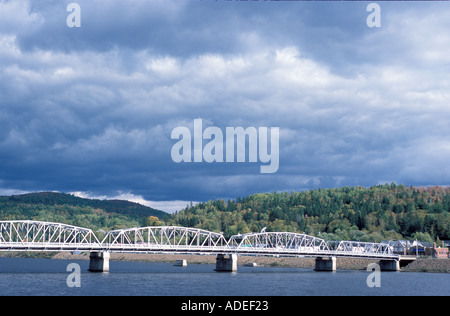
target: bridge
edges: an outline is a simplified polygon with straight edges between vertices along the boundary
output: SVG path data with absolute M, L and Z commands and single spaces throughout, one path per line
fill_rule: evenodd
M 329 271 L 336 271 L 336 257 L 371 258 L 380 260 L 381 270 L 399 270 L 402 258 L 392 252 L 392 248 L 386 244 L 354 241 L 339 241 L 327 242 L 320 238 L 303 234 L 288 232 L 263 232 L 234 235 L 227 239 L 223 234 L 200 229 L 176 226 L 162 226 L 140 227 L 110 230 L 101 242 L 91 229 L 59 223 L 27 220 L 15 220 L 11 221 L 0 221 L 0 251 L 77 251 L 90 252 L 90 271 L 109 271 L 109 254 L 114 252 L 131 253 L 207 254 L 216 255 L 216 271 L 237 271 L 237 256 L 277 256 L 316 257 L 316 270 Z

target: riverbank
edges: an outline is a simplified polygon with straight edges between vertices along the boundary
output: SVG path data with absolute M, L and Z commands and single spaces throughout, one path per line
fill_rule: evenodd
M 406 267 L 402 268 L 402 271 L 409 272 L 423 272 L 446 273 L 450 273 L 450 259 L 426 258 L 428 259 L 419 259 L 407 265 Z
M 152 262 L 173 263 L 177 260 L 186 260 L 188 264 L 215 264 L 216 257 L 212 255 L 199 255 L 143 254 L 111 253 L 110 261 L 133 261 Z M 259 266 L 272 267 L 288 267 L 314 269 L 315 265 L 315 258 L 276 257 L 268 257 L 238 256 L 238 265 L 255 264 Z M 419 259 L 402 268 L 401 271 L 410 272 L 450 273 L 450 259 L 443 259 L 428 258 L 424 259 Z M 379 260 L 375 259 L 349 258 L 336 258 L 336 266 L 338 270 L 366 270 L 369 263 L 378 263 Z M 54 254 L 53 259 L 78 260 L 89 260 L 89 253 L 72 254 L 65 252 Z

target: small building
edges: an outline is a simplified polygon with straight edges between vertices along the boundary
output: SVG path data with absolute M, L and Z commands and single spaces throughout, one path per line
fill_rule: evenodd
M 408 255 L 425 256 L 432 256 L 433 254 L 433 245 L 429 242 L 417 241 L 413 241 L 408 250 L 407 249 L 407 253 Z
M 415 240 L 411 241 L 407 240 L 396 240 L 394 241 L 389 241 L 381 242 L 388 244 L 391 248 L 394 254 L 406 255 L 427 256 L 433 256 L 433 245 L 428 242 L 419 241 Z
M 406 252 L 409 247 L 410 242 L 406 240 L 395 240 L 393 241 L 384 242 L 382 243 L 387 243 L 391 248 L 394 254 L 406 254 Z
M 436 258 L 449 258 L 449 253 L 448 248 L 442 247 L 438 247 L 437 248 L 436 243 L 434 243 L 433 252 L 433 257 Z

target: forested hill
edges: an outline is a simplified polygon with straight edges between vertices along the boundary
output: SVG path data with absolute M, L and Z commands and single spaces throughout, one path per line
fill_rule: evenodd
M 266 227 L 266 231 L 280 231 L 303 232 L 329 240 L 348 240 L 377 241 L 408 238 L 416 238 L 423 241 L 434 241 L 438 239 L 450 239 L 450 188 L 437 186 L 422 188 L 391 184 L 368 188 L 358 187 L 347 187 L 331 189 L 321 189 L 301 192 L 256 194 L 246 197 L 228 201 L 220 200 L 203 203 L 185 209 L 175 214 L 171 219 L 171 224 L 200 227 L 212 231 L 223 232 L 228 236 L 239 233 L 257 232 Z
M 136 203 L 124 200 L 105 200 L 81 198 L 74 195 L 54 192 L 41 192 L 39 193 L 32 193 L 20 195 L 6 196 L 0 197 L 1 202 L 6 201 L 33 204 L 56 205 L 68 204 L 75 206 L 89 206 L 89 207 L 102 209 L 109 213 L 114 213 L 132 215 L 141 217 L 146 216 L 155 216 L 161 218 L 167 214 L 167 213 Z
M 111 229 L 133 227 L 148 223 L 150 219 L 157 223 L 158 218 L 161 220 L 168 218 L 169 214 L 137 203 L 121 200 L 104 200 L 80 198 L 70 194 L 51 192 L 42 192 L 19 195 L 7 196 L 0 196 L 0 220 L 28 219 L 58 222 L 95 229 L 102 229 L 107 231 Z
M 90 228 L 96 231 L 108 231 L 112 229 L 159 225 L 176 225 L 201 228 L 212 231 L 221 232 L 228 236 L 240 233 L 258 232 L 266 226 L 266 231 L 281 231 L 302 232 L 329 240 L 347 240 L 376 241 L 412 238 L 430 242 L 450 239 L 450 188 L 440 186 L 421 188 L 393 184 L 375 186 L 370 188 L 356 187 L 347 187 L 287 193 L 267 193 L 257 194 L 226 201 L 222 200 L 210 201 L 191 206 L 172 215 L 139 204 L 126 201 L 120 201 L 84 199 L 68 194 L 48 192 L 9 196 L 0 196 L 0 220 L 28 219 L 58 222 Z

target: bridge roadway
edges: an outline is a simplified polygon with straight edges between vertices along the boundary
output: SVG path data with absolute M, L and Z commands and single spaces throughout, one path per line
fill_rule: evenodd
M 353 241 L 341 241 L 327 242 L 322 239 L 304 234 L 285 232 L 263 232 L 235 235 L 227 239 L 221 234 L 200 229 L 176 226 L 165 226 L 139 227 L 126 229 L 112 230 L 100 241 L 91 229 L 59 223 L 25 220 L 0 221 L 0 251 L 89 251 L 91 255 L 91 270 L 105 271 L 109 269 L 109 253 L 114 252 L 190 254 L 204 254 L 217 255 L 217 261 L 216 270 L 236 271 L 237 255 L 262 256 L 283 256 L 316 257 L 316 270 L 336 270 L 335 257 L 375 258 L 380 259 L 381 270 L 399 270 L 401 257 L 392 252 L 392 248 L 385 244 Z

